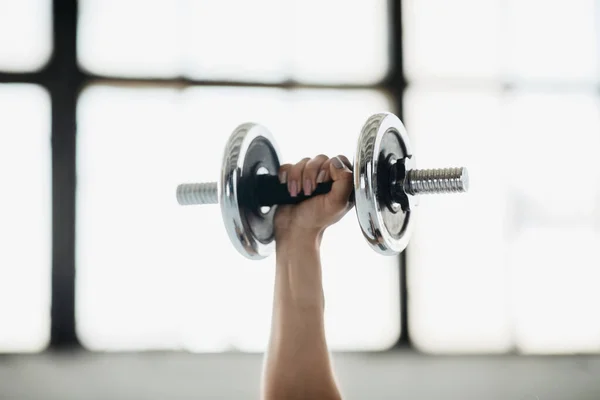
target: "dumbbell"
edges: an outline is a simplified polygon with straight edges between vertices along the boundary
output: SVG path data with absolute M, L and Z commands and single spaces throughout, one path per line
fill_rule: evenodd
M 418 202 L 418 196 L 422 194 L 467 192 L 469 182 L 467 168 L 455 168 L 419 170 L 415 168 L 415 158 L 404 126 L 398 117 L 390 113 L 380 113 L 371 116 L 363 126 L 358 140 L 353 165 L 354 199 L 357 216 L 363 235 L 370 246 L 379 253 L 386 255 L 394 255 L 403 251 L 409 242 L 414 222 L 413 213 Z M 281 156 L 277 145 L 271 133 L 262 124 L 246 123 L 237 127 L 228 139 L 224 150 L 220 178 L 218 182 L 180 184 L 175 192 L 180 205 L 219 204 L 227 233 L 235 248 L 244 256 L 251 259 L 263 259 L 274 251 L 274 217 L 277 205 L 295 204 L 331 191 L 332 182 L 319 183 L 313 194 L 306 196 L 302 193 L 295 197 L 291 197 L 285 184 L 281 184 L 278 178 Z

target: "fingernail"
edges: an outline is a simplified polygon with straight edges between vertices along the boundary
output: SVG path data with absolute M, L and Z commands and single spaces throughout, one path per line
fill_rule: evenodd
M 280 183 L 282 183 L 282 184 L 287 182 L 287 171 L 281 171 L 279 175 Z
M 290 189 L 289 189 L 291 197 L 296 197 L 298 193 L 297 181 L 291 181 L 290 185 Z
M 332 165 L 333 163 L 334 168 L 339 169 L 343 169 L 344 166 L 340 159 L 338 157 L 334 157 L 332 160 Z
M 312 183 L 311 181 L 307 179 L 304 183 L 304 192 L 305 196 L 308 196 L 312 194 Z
M 316 181 L 318 183 L 322 183 L 324 180 L 326 172 L 323 170 L 321 170 L 318 175 Z

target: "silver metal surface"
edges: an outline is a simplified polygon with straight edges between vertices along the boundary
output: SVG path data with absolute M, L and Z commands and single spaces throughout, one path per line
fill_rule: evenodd
M 411 195 L 426 194 L 432 194 L 451 193 L 464 192 L 468 191 L 469 181 L 468 172 L 466 168 L 462 167 L 460 168 L 432 169 L 418 170 L 413 170 L 408 173 L 404 183 L 404 188 L 405 192 Z
M 354 162 L 354 189 L 356 212 L 363 235 L 373 249 L 384 255 L 394 255 L 404 250 L 410 241 L 414 220 L 413 212 L 418 203 L 418 194 L 467 192 L 469 184 L 467 168 L 455 168 L 416 170 L 415 159 L 405 127 L 397 117 L 390 113 L 380 113 L 370 117 L 363 127 L 357 144 Z M 276 174 L 279 167 L 280 153 L 272 135 L 266 128 L 258 124 L 246 123 L 236 128 L 229 138 L 224 150 L 219 182 L 181 184 L 177 188 L 177 201 L 182 205 L 219 203 L 226 231 L 237 251 L 249 259 L 262 259 L 274 252 L 274 239 L 273 220 L 277 206 L 259 208 L 240 198 L 240 192 L 247 184 L 246 178 L 256 175 Z
M 213 204 L 218 204 L 218 182 L 208 182 L 206 183 L 190 183 L 178 185 L 176 193 L 177 200 L 180 205 L 190 205 Z
M 271 146 L 279 161 L 281 156 L 274 139 L 270 132 L 264 127 L 258 124 L 248 123 L 239 126 L 231 135 L 225 147 L 218 189 L 218 195 L 224 224 L 231 241 L 239 253 L 250 259 L 263 259 L 272 253 L 275 247 L 272 239 L 265 242 L 258 240 L 253 233 L 248 221 L 250 210 L 244 208 L 239 202 L 239 182 L 245 169 L 245 160 L 250 145 L 256 138 L 264 138 Z M 271 207 L 273 211 L 277 207 Z
M 354 162 L 354 185 L 356 212 L 364 237 L 372 248 L 383 255 L 394 255 L 404 250 L 408 244 L 412 232 L 413 218 L 412 211 L 402 212 L 394 212 L 388 209 L 385 199 L 381 198 L 379 185 L 380 163 L 389 164 L 386 157 L 393 157 L 397 159 L 404 159 L 407 173 L 414 168 L 415 160 L 405 128 L 399 118 L 390 113 L 380 113 L 370 117 L 363 127 L 358 142 Z M 411 210 L 417 205 L 417 196 L 408 196 L 411 203 Z

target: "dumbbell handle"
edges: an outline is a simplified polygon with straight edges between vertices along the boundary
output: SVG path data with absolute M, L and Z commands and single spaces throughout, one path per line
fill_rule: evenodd
M 277 176 L 267 175 L 256 176 L 256 189 L 252 195 L 256 196 L 255 203 L 260 206 L 289 205 L 297 204 L 310 198 L 330 192 L 332 187 L 332 182 L 318 183 L 312 194 L 307 196 L 303 193 L 299 193 L 294 198 L 290 195 L 287 184 L 281 184 Z
M 468 174 L 466 168 L 447 168 L 445 169 L 435 169 L 413 170 L 409 171 L 407 178 L 401 183 L 405 192 L 411 195 L 424 194 L 467 192 L 469 183 Z M 256 175 L 255 180 L 256 189 L 250 195 L 256 196 L 253 202 L 261 206 L 271 206 L 277 204 L 296 204 L 315 196 L 327 193 L 331 190 L 332 182 L 319 183 L 311 196 L 305 196 L 302 192 L 295 197 L 291 197 L 286 184 L 281 184 L 277 176 L 267 175 Z M 180 205 L 218 204 L 218 186 L 216 182 L 196 183 L 180 184 L 177 188 L 177 199 Z
M 257 175 L 254 179 L 255 190 L 244 192 L 244 196 L 253 196 L 248 203 L 253 203 L 259 206 L 288 205 L 297 204 L 309 198 L 328 193 L 331 190 L 332 182 L 319 183 L 311 195 L 307 196 L 303 193 L 299 193 L 297 196 L 293 197 L 289 193 L 287 184 L 281 184 L 277 176 L 267 175 Z M 180 184 L 177 188 L 177 199 L 180 205 L 213 204 L 218 204 L 218 191 L 216 182 L 209 182 L 205 183 L 198 183 Z

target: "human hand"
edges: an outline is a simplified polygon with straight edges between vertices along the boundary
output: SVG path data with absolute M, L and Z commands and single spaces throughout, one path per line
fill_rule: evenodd
M 294 197 L 301 193 L 308 195 L 313 193 L 318 183 L 333 181 L 332 189 L 329 193 L 306 200 L 296 205 L 279 205 L 275 217 L 275 235 L 277 243 L 289 237 L 300 238 L 307 235 L 315 235 L 319 238 L 327 227 L 337 222 L 351 209 L 352 205 L 350 198 L 353 188 L 353 176 L 349 159 L 342 155 L 330 159 L 324 155 L 320 155 L 312 159 L 306 157 L 296 164 L 285 164 L 280 167 L 279 178 L 281 183 L 286 183 L 291 196 Z

